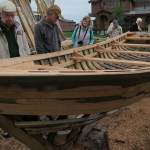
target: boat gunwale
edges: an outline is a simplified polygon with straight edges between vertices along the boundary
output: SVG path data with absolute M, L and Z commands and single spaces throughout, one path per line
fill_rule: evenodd
M 115 75 L 136 74 L 150 73 L 150 67 L 143 67 L 145 68 L 135 69 L 127 69 L 111 70 L 61 70 L 61 67 L 60 70 L 22 70 L 19 72 L 15 72 L 10 71 L 6 72 L 0 72 L 0 78 L 3 77 L 29 77 L 27 76 L 34 77 L 39 77 L 37 76 L 43 77 L 50 76 L 48 77 L 57 76 L 97 76 L 110 75 Z
M 78 52 L 82 51 L 87 50 L 91 48 L 101 49 L 102 48 L 106 50 L 107 53 L 107 49 L 106 47 L 110 48 L 112 46 L 106 45 L 116 42 L 120 42 L 121 38 L 124 38 L 124 39 L 121 40 L 125 40 L 125 38 L 128 35 L 132 35 L 137 33 L 135 32 L 127 32 L 123 34 L 116 37 L 115 38 L 100 42 L 100 43 L 95 44 L 81 47 L 77 48 L 72 48 L 70 49 L 57 52 L 44 54 L 40 54 L 28 56 L 19 57 L 13 58 L 1 59 L 0 62 L 0 77 L 4 76 L 10 76 L 10 74 L 13 76 L 40 76 L 38 75 L 44 76 L 48 75 L 49 76 L 56 75 L 60 76 L 61 75 L 93 75 L 116 74 L 137 73 L 141 72 L 141 73 L 150 71 L 150 67 L 148 66 L 143 67 L 143 68 L 136 69 L 124 68 L 126 69 L 102 70 L 80 70 L 70 69 L 66 69 L 62 67 L 60 67 L 58 66 L 62 64 L 61 63 L 55 66 L 45 66 L 48 67 L 46 70 L 35 70 L 29 69 L 27 68 L 26 70 L 18 69 L 14 68 L 16 69 L 11 68 L 11 66 L 27 65 L 29 65 L 25 63 L 31 63 L 31 61 L 34 65 L 35 66 L 39 66 L 34 64 L 34 61 L 48 59 L 60 57 L 69 54 L 74 54 L 74 52 L 77 52 L 77 54 L 81 54 Z M 72 57 L 65 62 L 64 63 L 71 61 L 75 61 L 71 59 Z M 9 70 L 5 71 L 7 70 L 3 69 L 5 67 L 11 70 Z M 98 53 L 100 53 L 96 50 L 93 52 Z M 77 61 L 80 62 L 80 61 L 81 60 Z
M 124 37 L 129 34 L 131 33 L 129 32 L 127 32 L 121 35 L 116 37 L 117 38 L 106 40 L 107 41 L 102 41 L 102 42 L 90 45 L 77 48 L 72 48 L 70 49 L 57 52 L 43 54 L 39 54 L 35 55 L 25 56 L 13 58 L 0 59 L 0 68 L 4 67 L 11 66 L 19 64 L 22 64 L 27 62 L 39 60 L 44 59 L 53 58 L 51 57 L 56 57 L 68 54 L 72 54 L 74 50 L 79 52 L 86 49 L 86 48 L 90 49 L 88 48 L 95 48 L 99 46 L 104 46 L 102 45 L 108 44 L 114 41 L 115 40 L 120 40 L 118 39 Z

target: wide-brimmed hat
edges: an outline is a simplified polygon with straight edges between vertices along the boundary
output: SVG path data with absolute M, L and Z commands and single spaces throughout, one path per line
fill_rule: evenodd
M 52 6 L 48 8 L 48 11 L 52 12 L 58 15 L 60 19 L 61 18 L 65 18 L 61 15 L 61 10 L 59 6 L 55 5 L 52 5 Z
M 2 1 L 0 4 L 0 12 L 4 11 L 5 12 L 16 12 L 16 7 L 13 2 L 6 0 L 8 1 Z

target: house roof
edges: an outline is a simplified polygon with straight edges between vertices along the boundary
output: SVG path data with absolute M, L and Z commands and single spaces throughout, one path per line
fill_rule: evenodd
M 104 12 L 113 13 L 105 9 L 100 9 L 100 10 L 95 13 L 97 14 L 101 12 Z
M 76 23 L 76 22 L 72 20 L 64 19 L 60 18 L 62 19 L 58 19 L 61 21 L 71 23 Z
M 102 0 L 90 0 L 89 3 L 96 3 Z
M 135 15 L 139 14 L 143 15 L 146 14 L 144 15 L 149 14 L 150 14 L 150 10 L 149 12 L 150 8 L 150 6 L 145 6 L 145 9 L 144 6 L 137 6 L 139 7 L 134 7 L 132 11 L 124 13 L 127 15 Z
M 145 11 L 141 12 L 137 11 L 139 12 L 135 11 L 129 11 L 131 12 L 126 12 L 125 15 L 150 15 L 150 11 Z

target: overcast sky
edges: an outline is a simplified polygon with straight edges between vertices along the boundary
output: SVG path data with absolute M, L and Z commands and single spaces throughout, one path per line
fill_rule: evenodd
M 73 20 L 78 23 L 80 22 L 80 19 L 81 21 L 83 17 L 87 15 L 91 12 L 91 4 L 88 3 L 89 0 L 55 0 L 56 2 L 54 3 L 61 7 L 62 11 L 62 15 L 63 15 L 65 19 Z
M 56 4 L 61 8 L 62 12 L 62 14 L 66 20 L 67 19 L 72 20 L 78 23 L 81 21 L 84 16 L 88 15 L 91 11 L 91 4 L 88 3 L 89 0 L 55 0 L 55 4 Z M 36 3 L 35 5 L 34 0 L 32 0 L 32 7 L 35 11 L 36 9 Z M 0 0 L 0 1 L 4 1 L 2 0 Z
M 55 4 L 59 6 L 61 8 L 62 12 L 62 14 L 65 19 L 72 20 L 78 23 L 81 21 L 84 16 L 88 15 L 91 11 L 91 4 L 88 3 L 89 0 L 55 0 Z M 36 4 L 35 6 L 34 0 L 32 0 L 32 8 L 35 8 Z

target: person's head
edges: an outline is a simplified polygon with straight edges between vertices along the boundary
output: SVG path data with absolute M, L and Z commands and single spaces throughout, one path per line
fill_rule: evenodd
M 83 27 L 87 27 L 92 26 L 92 21 L 90 17 L 89 16 L 85 16 L 84 18 L 83 16 L 83 20 L 82 18 L 81 23 Z
M 1 4 L 1 22 L 7 27 L 9 27 L 15 23 L 15 18 L 16 10 L 16 6 L 10 1 L 5 1 L 5 2 Z
M 142 22 L 142 19 L 141 18 L 137 18 L 136 22 L 139 26 Z
M 61 11 L 60 7 L 56 5 L 52 5 L 52 6 L 48 8 L 47 12 L 46 21 L 52 23 L 52 24 L 56 23 L 56 22 L 59 18 L 63 18 L 62 14 L 61 16 Z
M 118 25 L 118 20 L 114 19 L 116 20 L 113 20 L 112 24 L 113 22 L 113 26 L 117 28 L 119 24 Z

